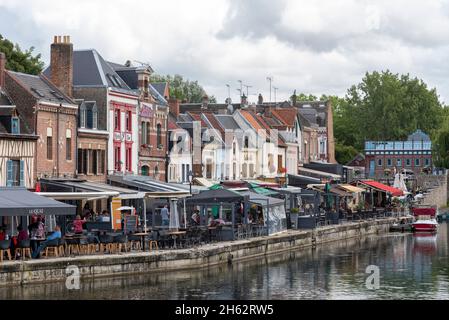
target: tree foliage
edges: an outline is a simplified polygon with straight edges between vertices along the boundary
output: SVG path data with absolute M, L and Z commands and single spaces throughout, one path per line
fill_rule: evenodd
M 203 98 L 207 93 L 200 84 L 196 81 L 185 80 L 181 75 L 176 75 L 173 76 L 169 75 L 165 76 L 157 75 L 153 75 L 151 81 L 154 82 L 168 82 L 170 86 L 170 97 L 175 98 L 187 103 L 201 103 Z M 216 98 L 213 96 L 209 96 L 209 102 L 214 103 L 216 102 Z
M 18 44 L 14 44 L 0 34 L 0 52 L 5 53 L 7 61 L 6 68 L 13 71 L 31 74 L 35 75 L 40 73 L 44 67 L 44 63 L 41 59 L 41 54 L 33 55 L 34 47 L 29 48 L 28 50 L 22 51 Z
M 411 78 L 408 74 L 399 76 L 388 71 L 380 72 L 366 73 L 361 83 L 350 88 L 344 100 L 339 100 L 334 110 L 335 116 L 334 120 L 336 129 L 335 136 L 338 142 L 347 145 L 351 145 L 359 150 L 363 150 L 365 140 L 403 140 L 416 129 L 420 129 L 434 137 L 442 122 L 443 108 L 435 89 L 429 89 L 423 81 L 416 78 Z
M 449 113 L 440 101 L 436 89 L 430 89 L 422 80 L 405 75 L 394 74 L 388 71 L 367 73 L 359 84 L 351 86 L 348 90 L 344 98 L 333 96 L 322 95 L 319 100 L 324 101 L 330 100 L 333 106 L 334 122 L 334 133 L 336 148 L 336 156 L 339 163 L 345 164 L 350 156 L 354 157 L 357 152 L 363 152 L 365 140 L 404 140 L 418 128 L 430 135 L 436 146 L 436 152 L 442 164 L 449 167 L 449 124 L 443 127 L 443 123 L 449 123 Z M 303 94 L 297 95 L 297 101 L 318 100 L 316 96 Z

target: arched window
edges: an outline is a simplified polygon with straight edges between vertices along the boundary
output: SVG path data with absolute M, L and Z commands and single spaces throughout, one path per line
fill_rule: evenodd
M 162 128 L 161 124 L 157 124 L 157 148 L 162 149 Z
M 142 176 L 149 176 L 149 167 L 147 166 L 142 166 L 141 171 Z
M 80 111 L 79 118 L 80 128 L 85 128 L 86 126 L 86 107 L 84 103 L 80 105 Z
M 141 125 L 141 144 L 143 145 L 147 144 L 147 124 L 146 122 L 142 122 Z
M 151 144 L 150 133 L 151 133 L 151 129 L 150 122 L 147 122 L 146 125 L 147 142 L 147 144 Z
M 92 108 L 92 129 L 97 129 L 98 127 L 98 109 L 96 104 L 94 104 L 94 106 Z

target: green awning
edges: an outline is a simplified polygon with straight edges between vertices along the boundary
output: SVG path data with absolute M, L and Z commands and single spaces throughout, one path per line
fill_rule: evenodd
M 257 188 L 253 188 L 252 191 L 258 194 L 268 196 L 273 195 L 277 195 L 278 193 L 274 191 L 265 188 L 259 187 L 255 187 Z

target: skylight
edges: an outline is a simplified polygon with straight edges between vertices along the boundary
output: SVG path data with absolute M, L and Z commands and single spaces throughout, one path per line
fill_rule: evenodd
M 31 90 L 41 97 L 45 97 L 45 95 L 39 90 L 35 88 L 31 88 Z

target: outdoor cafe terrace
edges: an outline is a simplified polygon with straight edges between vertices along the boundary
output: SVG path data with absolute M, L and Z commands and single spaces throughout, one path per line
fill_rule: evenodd
M 389 198 L 401 196 L 403 191 L 369 180 L 356 182 L 352 185 L 310 185 L 308 190 L 291 187 L 284 188 L 271 186 L 262 187 L 254 183 L 247 184 L 245 188 L 226 189 L 223 185 L 215 185 L 206 190 L 187 198 L 170 199 L 170 222 L 165 227 L 156 216 L 151 217 L 151 223 L 133 207 L 124 206 L 115 209 L 126 213 L 121 230 L 98 228 L 95 222 L 87 223 L 82 233 L 64 232 L 60 239 L 48 242 L 42 253 L 42 258 L 68 256 L 127 253 L 138 251 L 171 250 L 182 248 L 193 248 L 222 241 L 231 241 L 257 237 L 266 237 L 284 232 L 289 228 L 298 229 L 308 229 L 333 224 L 340 224 L 406 214 L 405 210 L 395 210 L 387 205 Z M 32 214 L 39 213 L 51 221 L 52 216 L 74 216 L 76 207 L 34 194 L 23 189 L 17 190 L 4 189 L 0 194 L 0 216 L 18 219 L 25 223 Z M 33 250 L 51 236 L 53 232 L 48 232 L 40 239 L 32 238 L 12 245 L 13 239 L 0 240 L 0 259 L 30 259 Z M 9 234 L 13 237 L 14 231 L 11 223 Z M 28 193 L 18 195 L 14 193 Z

